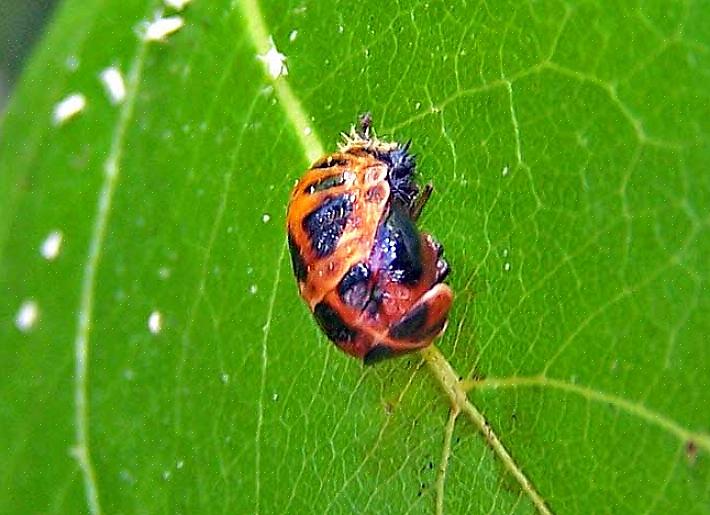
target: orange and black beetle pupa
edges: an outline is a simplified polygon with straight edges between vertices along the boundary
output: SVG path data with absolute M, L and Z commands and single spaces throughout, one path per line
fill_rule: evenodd
M 444 331 L 453 297 L 451 289 L 443 283 L 450 270 L 442 256 L 443 248 L 432 236 L 419 232 L 415 224 L 432 190 L 429 184 L 421 191 L 415 180 L 415 159 L 409 152 L 410 143 L 403 144 L 379 140 L 371 130 L 369 115 L 363 115 L 357 129 L 345 136 L 338 152 L 325 156 L 315 162 L 293 189 L 287 213 L 288 239 L 293 268 L 301 294 L 325 334 L 344 352 L 362 359 L 367 364 L 426 347 Z

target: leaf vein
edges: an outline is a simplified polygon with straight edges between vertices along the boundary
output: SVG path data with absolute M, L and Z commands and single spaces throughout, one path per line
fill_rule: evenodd
M 87 504 L 90 514 L 101 514 L 101 508 L 97 480 L 90 453 L 88 392 L 89 341 L 91 334 L 97 272 L 100 262 L 114 195 L 117 187 L 120 174 L 120 166 L 127 129 L 132 118 L 146 54 L 147 45 L 145 41 L 140 41 L 128 76 L 125 100 L 119 112 L 118 121 L 111 140 L 109 154 L 104 164 L 104 178 L 97 202 L 95 220 L 91 233 L 84 272 L 82 278 L 74 348 L 75 359 L 74 402 L 75 444 L 71 452 L 79 464 L 83 479 Z
M 684 443 L 692 441 L 698 446 L 710 452 L 710 434 L 701 432 L 695 432 L 688 429 L 669 417 L 651 409 L 642 404 L 624 398 L 616 395 L 594 389 L 588 386 L 576 384 L 542 375 L 534 376 L 512 376 L 504 378 L 488 378 L 477 380 L 467 380 L 462 383 L 462 387 L 467 390 L 476 388 L 485 389 L 530 387 L 547 387 L 579 395 L 587 399 L 612 405 L 628 413 L 655 425 L 675 436 Z

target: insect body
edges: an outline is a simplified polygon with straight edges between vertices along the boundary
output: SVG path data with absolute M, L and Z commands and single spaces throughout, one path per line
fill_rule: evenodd
M 429 184 L 422 192 L 414 180 L 415 163 L 408 144 L 380 141 L 370 133 L 369 116 L 362 117 L 359 129 L 345 136 L 339 151 L 317 160 L 293 188 L 287 214 L 289 251 L 300 292 L 326 335 L 342 350 L 361 359 L 367 364 L 425 347 L 444 331 L 453 295 L 451 289 L 443 282 L 449 272 L 441 245 L 430 235 L 419 232 L 415 224 L 431 192 Z

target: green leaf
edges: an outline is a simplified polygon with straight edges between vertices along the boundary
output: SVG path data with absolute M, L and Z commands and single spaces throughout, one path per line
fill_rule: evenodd
M 156 43 L 140 38 L 161 7 L 160 2 L 67 0 L 22 78 L 3 120 L 0 144 L 0 360 L 4 365 L 0 417 L 0 512 L 284 513 L 323 512 L 575 513 L 710 512 L 710 361 L 707 350 L 710 331 L 710 144 L 710 25 L 704 2 L 466 4 L 354 2 L 192 2 L 181 14 L 185 25 Z M 444 243 L 456 296 L 449 329 L 434 349 L 365 369 L 326 341 L 298 297 L 285 247 L 284 208 L 292 185 L 318 153 L 334 150 L 340 134 L 368 109 L 380 135 L 412 140 L 422 179 L 436 186 L 420 224 Z M 111 65 L 125 77 L 126 98 L 114 106 L 98 78 Z M 57 104 L 76 91 L 87 99 L 83 111 L 62 123 L 52 123 Z M 273 80 L 264 65 L 271 37 L 289 73 Z M 53 232 L 62 237 L 59 247 L 40 249 Z

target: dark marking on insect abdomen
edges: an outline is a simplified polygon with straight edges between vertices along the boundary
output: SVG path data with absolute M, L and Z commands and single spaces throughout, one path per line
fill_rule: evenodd
M 369 281 L 371 273 L 368 267 L 362 263 L 356 263 L 343 277 L 338 286 L 338 294 L 344 304 L 360 310 L 364 309 L 365 305 L 370 297 L 370 286 Z
M 376 243 L 371 259 L 373 268 L 377 270 L 386 270 L 391 280 L 405 284 L 415 284 L 421 277 L 423 270 L 420 235 L 414 223 L 402 207 L 393 202 L 390 212 L 377 230 Z
M 303 282 L 307 276 L 307 268 L 305 264 L 299 248 L 294 239 L 290 231 L 288 232 L 288 243 L 292 264 L 293 270 L 298 282 Z
M 395 325 L 389 330 L 389 336 L 395 339 L 402 340 L 410 340 L 415 341 L 421 339 L 422 335 L 422 330 L 425 326 L 427 320 L 428 312 L 427 304 L 423 303 L 411 311 Z
M 357 331 L 348 326 L 337 312 L 326 302 L 319 302 L 314 309 L 314 316 L 317 322 L 328 338 L 335 343 L 345 343 L 353 341 L 357 335 Z
M 308 185 L 304 188 L 304 192 L 309 195 L 318 192 L 324 191 L 341 185 L 345 183 L 346 179 L 345 174 L 341 173 L 325 177 L 318 180 Z
M 333 253 L 342 234 L 353 209 L 353 202 L 349 195 L 344 194 L 326 198 L 320 205 L 303 219 L 302 226 L 308 237 L 315 255 L 320 259 Z
M 364 365 L 371 365 L 391 357 L 395 354 L 390 348 L 385 345 L 377 344 L 369 349 L 363 357 L 363 361 Z

